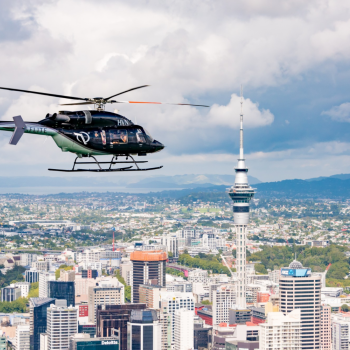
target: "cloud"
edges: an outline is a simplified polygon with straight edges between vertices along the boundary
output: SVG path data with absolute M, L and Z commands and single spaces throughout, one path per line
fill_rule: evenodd
M 238 128 L 240 124 L 240 120 L 238 116 L 240 112 L 240 98 L 237 94 L 232 94 L 230 101 L 227 106 L 222 106 L 215 104 L 211 107 L 209 114 L 209 120 L 210 124 L 217 126 L 221 126 L 234 128 Z M 270 124 L 274 122 L 274 117 L 272 113 L 268 110 L 263 109 L 259 110 L 259 103 L 254 103 L 249 99 L 244 99 L 243 104 L 244 126 L 249 127 L 258 127 L 265 126 Z
M 200 153 L 205 159 L 200 167 L 223 168 L 217 160 L 218 154 L 227 154 L 238 142 L 238 133 L 232 136 L 232 129 L 237 129 L 239 122 L 239 87 L 242 83 L 245 88 L 244 113 L 247 147 L 253 155 L 258 150 L 280 150 L 284 157 L 292 157 L 299 144 L 310 145 L 309 149 L 317 148 L 311 155 L 317 159 L 323 155 L 316 146 L 322 141 L 339 141 L 350 133 L 345 124 L 335 133 L 330 118 L 317 119 L 321 111 L 335 118 L 349 119 L 343 110 L 333 110 L 337 96 L 325 99 L 323 94 L 328 83 L 321 75 L 330 76 L 336 96 L 340 89 L 348 91 L 350 21 L 350 2 L 343 0 L 334 1 L 320 0 L 282 2 L 277 0 L 258 1 L 254 0 L 221 1 L 199 0 L 180 2 L 169 2 L 158 0 L 101 0 L 97 2 L 89 0 L 20 0 L 11 2 L 0 0 L 2 12 L 0 18 L 4 24 L 1 40 L 0 65 L 1 86 L 38 89 L 49 92 L 83 97 L 108 96 L 138 85 L 151 84 L 150 88 L 137 90 L 122 96 L 122 100 L 185 102 L 212 105 L 210 109 L 175 106 L 118 105 L 106 107 L 112 111 L 117 107 L 121 114 L 145 126 L 155 138 L 166 144 L 168 148 L 156 156 L 178 157 L 173 172 L 182 173 L 192 164 L 184 160 Z M 0 111 L 2 121 L 20 113 L 26 120 L 38 121 L 48 113 L 58 112 L 60 100 L 0 90 Z M 28 149 L 6 148 L 10 155 L 16 153 L 16 160 L 25 162 L 36 158 L 39 175 L 45 167 L 48 159 L 55 159 L 58 151 L 54 145 L 42 149 L 35 136 L 26 135 L 19 147 L 29 144 Z M 60 161 L 68 163 L 74 155 L 60 154 Z M 4 133 L 0 140 L 4 146 L 10 135 Z M 297 166 L 285 174 L 297 174 L 298 164 L 292 163 Z M 29 161 L 25 170 L 31 171 Z M 288 162 L 282 158 L 278 158 L 281 163 Z M 266 163 L 259 163 L 266 170 Z M 47 158 L 41 155 L 47 151 Z
M 348 102 L 346 103 L 340 104 L 339 106 L 335 106 L 331 108 L 331 109 L 327 111 L 324 111 L 320 114 L 330 116 L 332 119 L 341 122 L 350 122 L 350 103 Z

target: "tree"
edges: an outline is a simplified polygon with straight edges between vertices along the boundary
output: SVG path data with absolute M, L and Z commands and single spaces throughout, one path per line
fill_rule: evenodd
M 69 266 L 65 264 L 61 265 L 60 266 L 55 272 L 55 276 L 56 280 L 60 277 L 60 270 L 62 269 L 66 271 L 72 270 L 73 268 L 73 266 Z
M 28 295 L 28 298 L 32 298 L 40 296 L 39 295 L 39 282 L 33 282 L 35 283 L 31 283 L 30 288 Z
M 341 310 L 344 312 L 348 312 L 350 309 L 348 305 L 347 304 L 343 304 L 341 307 Z
M 131 302 L 131 286 L 128 286 L 125 281 L 123 277 L 121 276 L 120 271 L 121 270 L 117 270 L 116 275 L 118 281 L 124 285 L 124 298 L 126 303 L 129 302 Z

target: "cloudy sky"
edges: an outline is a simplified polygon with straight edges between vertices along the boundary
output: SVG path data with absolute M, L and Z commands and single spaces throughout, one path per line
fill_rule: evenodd
M 190 1 L 138 0 L 83 0 L 0 0 L 0 86 L 87 97 L 108 96 L 135 86 L 150 84 L 150 87 L 123 95 L 123 99 L 208 104 L 211 108 L 199 108 L 180 106 L 161 106 L 127 105 L 109 106 L 108 111 L 118 107 L 119 113 L 145 126 L 153 136 L 167 146 L 161 153 L 147 157 L 152 166 L 165 165 L 158 175 L 193 174 L 230 174 L 235 166 L 239 143 L 239 86 L 244 85 L 245 151 L 250 174 L 265 182 L 293 178 L 306 178 L 350 172 L 350 2 L 342 0 L 297 0 L 289 1 L 269 0 L 194 0 Z M 48 172 L 47 167 L 69 167 L 75 155 L 61 152 L 49 138 L 25 134 L 16 147 L 8 145 L 11 134 L 3 132 L 0 136 L 0 176 L 41 175 L 56 175 Z M 70 101 L 5 91 L 0 91 L 0 119 L 6 121 L 19 114 L 27 121 L 38 121 L 59 108 L 57 104 Z

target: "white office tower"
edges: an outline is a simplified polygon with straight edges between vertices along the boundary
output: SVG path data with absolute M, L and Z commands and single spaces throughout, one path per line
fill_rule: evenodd
M 213 325 L 217 325 L 223 322 L 228 323 L 229 321 L 229 309 L 235 308 L 237 303 L 236 298 L 237 291 L 236 290 L 236 286 L 232 284 L 221 285 L 216 287 L 212 292 L 212 300 L 213 304 L 212 307 L 212 311 Z
M 344 350 L 344 349 L 348 350 L 349 346 L 349 337 L 350 331 L 349 333 L 350 323 L 338 320 L 332 322 L 332 350 Z
M 311 275 L 311 268 L 304 268 L 300 262 L 294 260 L 287 268 L 281 268 L 281 276 L 279 281 L 280 303 L 280 311 L 285 315 L 295 309 L 300 309 L 302 325 L 301 330 L 301 349 L 320 349 L 321 307 L 321 277 L 318 275 Z
M 240 126 L 240 153 L 238 161 L 238 165 L 235 169 L 236 174 L 234 187 L 233 185 L 228 193 L 234 203 L 233 207 L 235 231 L 236 231 L 236 258 L 237 280 L 237 305 L 238 309 L 246 309 L 246 286 L 247 282 L 246 269 L 246 250 L 247 228 L 249 221 L 249 203 L 255 193 L 253 188 L 249 186 L 247 173 L 249 168 L 246 168 L 243 150 L 243 101 L 242 88 L 241 90 L 241 103 Z
M 162 325 L 159 323 L 156 310 L 132 310 L 130 317 L 130 322 L 127 323 L 128 350 L 138 349 L 139 350 L 162 350 L 162 344 L 161 340 L 162 336 Z
M 56 280 L 54 272 L 40 272 L 39 275 L 39 297 L 45 298 L 43 297 L 48 297 L 48 282 L 50 281 L 54 281 Z
M 294 310 L 285 316 L 280 312 L 272 312 L 268 313 L 266 323 L 260 323 L 259 346 L 259 350 L 283 349 L 284 350 L 301 350 L 301 314 L 300 310 Z
M 194 300 L 193 293 L 189 292 L 183 292 L 185 293 L 177 292 L 162 292 L 161 295 L 161 309 L 166 308 L 168 312 L 171 316 L 171 339 L 173 344 L 175 340 L 174 336 L 175 318 L 175 311 L 179 309 L 186 309 L 194 312 Z
M 174 335 L 175 345 L 174 350 L 188 350 L 193 349 L 194 345 L 194 311 L 189 310 L 185 309 L 179 309 L 175 311 L 174 328 Z
M 20 288 L 21 292 L 21 297 L 26 298 L 28 295 L 30 287 L 30 283 L 28 282 L 17 282 L 13 284 L 10 285 L 13 286 L 16 288 Z
M 16 327 L 16 337 L 15 339 L 16 349 L 21 350 L 30 350 L 30 325 L 28 324 L 21 324 Z
M 48 337 L 48 350 L 61 350 L 69 348 L 69 343 L 70 339 L 74 334 L 78 333 L 78 309 L 71 306 L 67 308 L 67 304 L 66 300 L 56 300 L 55 304 L 51 304 L 47 311 L 47 328 L 46 332 Z

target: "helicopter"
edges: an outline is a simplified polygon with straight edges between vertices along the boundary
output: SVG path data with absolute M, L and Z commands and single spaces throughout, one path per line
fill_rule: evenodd
M 72 172 L 99 172 L 144 171 L 161 169 L 163 166 L 147 168 L 140 168 L 138 165 L 149 161 L 135 161 L 134 156 L 143 156 L 161 151 L 165 146 L 160 142 L 154 139 L 148 131 L 140 125 L 135 124 L 127 118 L 119 114 L 106 111 L 104 105 L 118 103 L 143 104 L 165 104 L 200 107 L 208 107 L 210 106 L 182 103 L 143 102 L 139 101 L 118 101 L 113 98 L 131 91 L 146 87 L 150 85 L 143 85 L 106 97 L 84 98 L 2 87 L 0 89 L 74 100 L 78 102 L 59 104 L 63 106 L 82 105 L 94 105 L 94 110 L 68 111 L 63 110 L 57 113 L 47 114 L 44 119 L 38 122 L 25 122 L 20 115 L 13 117 L 13 121 L 0 121 L 0 130 L 13 132 L 9 143 L 16 146 L 24 133 L 51 136 L 59 148 L 64 152 L 70 152 L 76 154 L 72 169 L 48 169 L 49 171 Z M 113 158 L 109 161 L 97 161 L 96 156 L 110 155 Z M 96 168 L 76 168 L 80 165 L 92 165 Z M 124 164 L 117 168 L 113 168 L 117 164 Z M 90 157 L 94 161 L 89 161 Z

